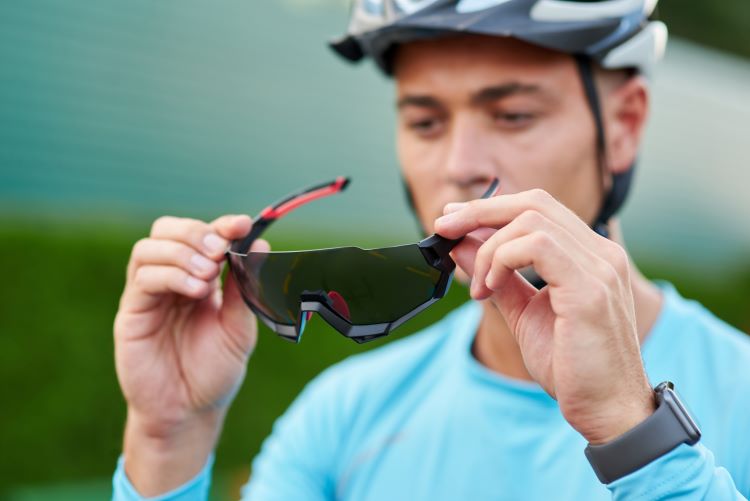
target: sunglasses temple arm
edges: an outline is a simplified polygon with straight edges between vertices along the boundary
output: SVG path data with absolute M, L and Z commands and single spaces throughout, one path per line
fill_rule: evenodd
M 290 195 L 272 205 L 267 207 L 254 219 L 251 231 L 244 238 L 233 241 L 230 248 L 230 252 L 241 254 L 247 253 L 255 240 L 275 221 L 297 208 L 310 202 L 324 197 L 342 192 L 348 186 L 350 179 L 346 177 L 338 177 L 334 181 L 309 187 L 299 192 Z
M 481 199 L 486 199 L 490 198 L 495 195 L 499 188 L 499 180 L 496 176 L 495 178 L 493 178 L 489 187 L 488 188 L 480 198 Z

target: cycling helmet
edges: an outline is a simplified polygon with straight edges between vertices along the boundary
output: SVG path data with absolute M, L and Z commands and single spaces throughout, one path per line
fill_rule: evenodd
M 590 1 L 548 0 L 354 0 L 348 32 L 342 39 L 331 43 L 332 48 L 346 59 L 357 61 L 366 56 L 371 57 L 386 73 L 390 74 L 389 51 L 395 44 L 449 34 L 466 33 L 513 37 L 537 45 L 571 54 L 586 55 L 605 68 L 635 68 L 646 75 L 663 53 L 668 32 L 663 22 L 649 21 L 658 0 L 608 0 Z
M 668 31 L 662 22 L 650 19 L 658 0 L 595 0 L 581 1 L 559 0 L 354 0 L 350 21 L 346 35 L 330 44 L 337 54 L 354 62 L 370 56 L 387 75 L 392 75 L 392 50 L 399 44 L 422 39 L 465 33 L 513 37 L 536 45 L 570 54 L 575 58 L 589 105 L 593 114 L 597 132 L 597 149 L 601 171 L 605 172 L 605 147 L 603 123 L 592 70 L 592 62 L 608 69 L 629 69 L 649 77 L 654 64 L 663 56 Z M 634 170 L 634 165 L 625 172 L 614 175 L 612 185 L 602 202 L 600 212 L 592 226 L 600 234 L 608 236 L 607 222 L 619 210 L 627 195 Z M 407 186 L 408 203 L 414 207 Z

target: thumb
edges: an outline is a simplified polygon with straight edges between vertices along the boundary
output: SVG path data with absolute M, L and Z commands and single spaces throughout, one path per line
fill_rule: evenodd
M 519 320 L 532 298 L 539 293 L 536 288 L 529 283 L 517 270 L 509 270 L 499 287 L 494 290 L 490 298 L 505 319 L 506 323 L 514 335 L 518 338 L 518 333 L 516 328 Z
M 472 277 L 474 272 L 474 264 L 477 252 L 483 243 L 480 239 L 476 238 L 471 235 L 467 235 L 450 253 L 457 266 L 463 270 L 469 277 Z
M 242 237 L 249 233 L 252 226 L 252 219 L 246 215 L 224 215 L 209 223 L 209 224 L 221 237 L 231 241 Z
M 226 275 L 223 287 L 223 301 L 219 314 L 220 322 L 224 330 L 232 337 L 236 344 L 244 353 L 249 354 L 254 348 L 257 338 L 257 328 L 256 317 L 244 301 L 234 274 L 230 270 Z M 270 250 L 270 246 L 267 241 L 259 239 L 254 242 L 250 250 L 257 252 L 266 252 Z

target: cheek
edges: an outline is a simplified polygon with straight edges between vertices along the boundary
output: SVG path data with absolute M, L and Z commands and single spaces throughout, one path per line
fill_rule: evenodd
M 521 138 L 515 142 L 514 160 L 514 181 L 518 191 L 541 187 L 582 217 L 588 216 L 593 201 L 600 199 L 592 194 L 598 192 L 600 183 L 597 164 L 593 120 L 590 116 L 575 112 L 569 112 L 550 117 L 530 134 Z
M 432 228 L 432 218 L 442 214 L 442 207 L 439 196 L 434 196 L 440 191 L 440 162 L 441 156 L 439 143 L 420 141 L 412 137 L 406 132 L 399 130 L 397 140 L 397 154 L 403 175 L 410 187 L 420 219 L 428 231 Z
M 554 163 L 554 172 L 550 173 L 548 186 L 544 187 L 564 204 L 584 219 L 588 220 L 599 205 L 601 186 L 593 118 L 589 115 L 579 116 L 574 123 L 581 124 L 576 127 L 562 127 L 557 135 L 551 138 L 549 148 L 557 152 L 557 157 Z
M 398 128 L 397 137 L 397 150 L 399 161 L 405 173 L 408 177 L 416 177 L 439 172 L 440 166 L 440 160 L 445 157 L 444 150 L 444 141 L 438 140 L 423 140 L 416 137 L 412 132 L 404 129 L 403 126 Z

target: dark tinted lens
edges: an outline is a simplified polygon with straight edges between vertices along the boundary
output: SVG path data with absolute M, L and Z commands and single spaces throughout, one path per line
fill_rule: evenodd
M 241 271 L 238 281 L 246 298 L 275 322 L 291 325 L 296 324 L 301 295 L 304 291 L 324 293 L 331 307 L 353 324 L 362 325 L 394 321 L 432 298 L 441 273 L 427 264 L 418 246 L 411 245 L 369 250 L 350 247 L 297 252 L 250 253 L 246 257 L 232 256 L 234 267 Z

